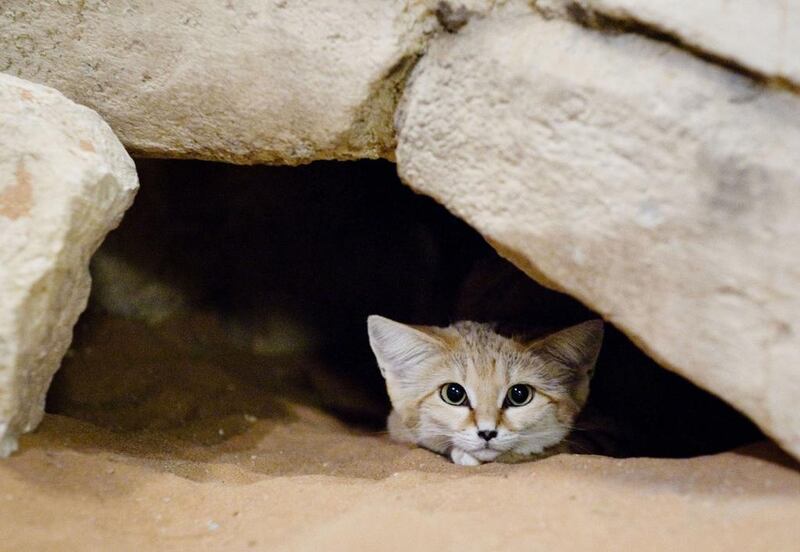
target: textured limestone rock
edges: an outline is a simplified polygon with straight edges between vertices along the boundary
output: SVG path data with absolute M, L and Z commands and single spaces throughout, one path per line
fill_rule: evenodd
M 423 42 L 422 35 L 436 24 L 425 2 L 370 0 L 335 2 L 271 0 L 137 2 L 4 0 L 0 6 L 0 70 L 57 88 L 67 96 L 100 112 L 130 150 L 159 156 L 215 159 L 239 163 L 297 163 L 324 158 L 380 157 L 393 153 L 392 117 L 400 84 Z
M 678 0 L 540 0 L 536 3 L 545 11 L 552 10 L 579 18 L 586 17 L 580 13 L 586 10 L 624 22 L 640 24 L 655 31 L 667 33 L 681 42 L 699 50 L 737 64 L 763 76 L 784 79 L 800 87 L 800 3 L 777 0 Z
M 85 306 L 90 286 L 88 260 L 107 232 L 116 225 L 132 199 L 138 184 L 134 164 L 108 126 L 91 110 L 73 103 L 54 90 L 0 73 L 0 247 L 0 457 L 15 449 L 17 435 L 36 427 L 43 414 L 45 392 L 70 342 L 74 323 Z
M 391 119 L 405 77 L 431 33 L 442 27 L 454 33 L 469 21 L 505 3 L 548 11 L 570 11 L 575 6 L 668 33 L 699 50 L 740 65 L 758 73 L 800 84 L 800 8 L 777 0 L 717 0 L 704 2 L 659 0 L 377 0 L 332 2 L 272 0 L 200 1 L 193 0 L 118 2 L 103 0 L 5 0 L 0 3 L 0 70 L 57 88 L 72 99 L 97 110 L 132 151 L 155 156 L 201 158 L 243 163 L 296 163 L 328 158 L 393 157 L 394 141 Z
M 623 328 L 657 360 L 737 406 L 794 455 L 800 457 L 800 346 L 800 164 L 800 97 L 769 89 L 670 46 L 637 36 L 603 34 L 560 20 L 546 21 L 533 14 L 499 14 L 470 24 L 457 35 L 438 38 L 414 71 L 399 112 L 397 161 L 402 178 L 417 190 L 433 196 L 480 231 L 507 257 L 540 281 L 553 283 L 578 297 Z

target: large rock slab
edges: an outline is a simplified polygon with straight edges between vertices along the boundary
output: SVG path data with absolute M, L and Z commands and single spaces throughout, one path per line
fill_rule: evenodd
M 800 97 L 769 89 L 674 47 L 634 35 L 608 35 L 559 20 L 546 21 L 533 14 L 518 11 L 471 22 L 456 37 L 441 35 L 415 69 L 399 113 L 397 158 L 402 178 L 416 190 L 431 195 L 483 233 L 500 251 L 530 275 L 577 296 L 617 324 L 657 360 L 740 408 L 796 457 L 800 457 L 800 339 L 800 164 Z
M 625 0 L 539 0 L 538 6 L 545 11 L 553 10 L 582 18 L 581 12 L 587 10 L 623 23 L 639 24 L 654 31 L 666 33 L 690 47 L 735 64 L 765 77 L 788 81 L 795 87 L 800 86 L 800 3 L 777 0 Z
M 75 104 L 54 90 L 0 73 L 0 247 L 0 457 L 15 450 L 17 435 L 34 428 L 42 417 L 46 390 L 71 340 L 73 326 L 86 304 L 90 286 L 88 264 L 90 257 L 110 229 L 115 227 L 133 199 L 138 183 L 133 162 L 108 126 L 91 110 Z
M 130 151 L 157 156 L 213 159 L 239 163 L 299 163 L 317 159 L 392 156 L 394 143 L 392 118 L 402 81 L 424 42 L 423 34 L 436 26 L 427 2 L 368 0 L 335 2 L 271 0 L 199 1 L 194 0 L 115 2 L 84 0 L 53 2 L 46 0 L 4 0 L 0 6 L 0 70 L 57 88 L 67 96 L 100 112 Z

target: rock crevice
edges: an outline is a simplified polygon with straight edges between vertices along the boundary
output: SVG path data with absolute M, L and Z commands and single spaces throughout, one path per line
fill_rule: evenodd
M 629 32 L 674 45 L 695 56 L 758 81 L 798 93 L 800 89 L 800 62 L 795 54 L 800 48 L 800 8 L 784 2 L 761 2 L 757 0 L 746 0 L 702 2 L 661 0 L 530 0 L 531 7 L 546 18 L 558 17 L 570 20 L 584 27 L 614 32 Z

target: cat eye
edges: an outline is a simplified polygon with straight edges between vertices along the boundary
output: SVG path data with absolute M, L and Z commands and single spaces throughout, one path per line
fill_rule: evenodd
M 531 402 L 534 395 L 534 390 L 530 385 L 524 384 L 516 384 L 509 388 L 505 401 L 505 406 L 518 407 L 526 405 Z
M 450 382 L 442 386 L 440 390 L 440 395 L 443 401 L 454 406 L 461 406 L 467 404 L 467 397 L 465 389 L 459 384 Z

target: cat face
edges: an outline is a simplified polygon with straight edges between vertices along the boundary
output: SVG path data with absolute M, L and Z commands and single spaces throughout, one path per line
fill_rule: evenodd
M 440 453 L 449 454 L 457 463 L 470 464 L 492 461 L 504 453 L 527 455 L 540 453 L 564 439 L 587 398 L 590 378 L 602 341 L 602 322 L 598 320 L 583 323 L 539 340 L 527 342 L 511 339 L 495 333 L 490 325 L 471 322 L 460 322 L 446 328 L 404 325 L 379 316 L 371 316 L 368 320 L 370 343 L 384 377 L 394 410 L 389 420 L 389 431 L 395 439 L 412 442 Z

